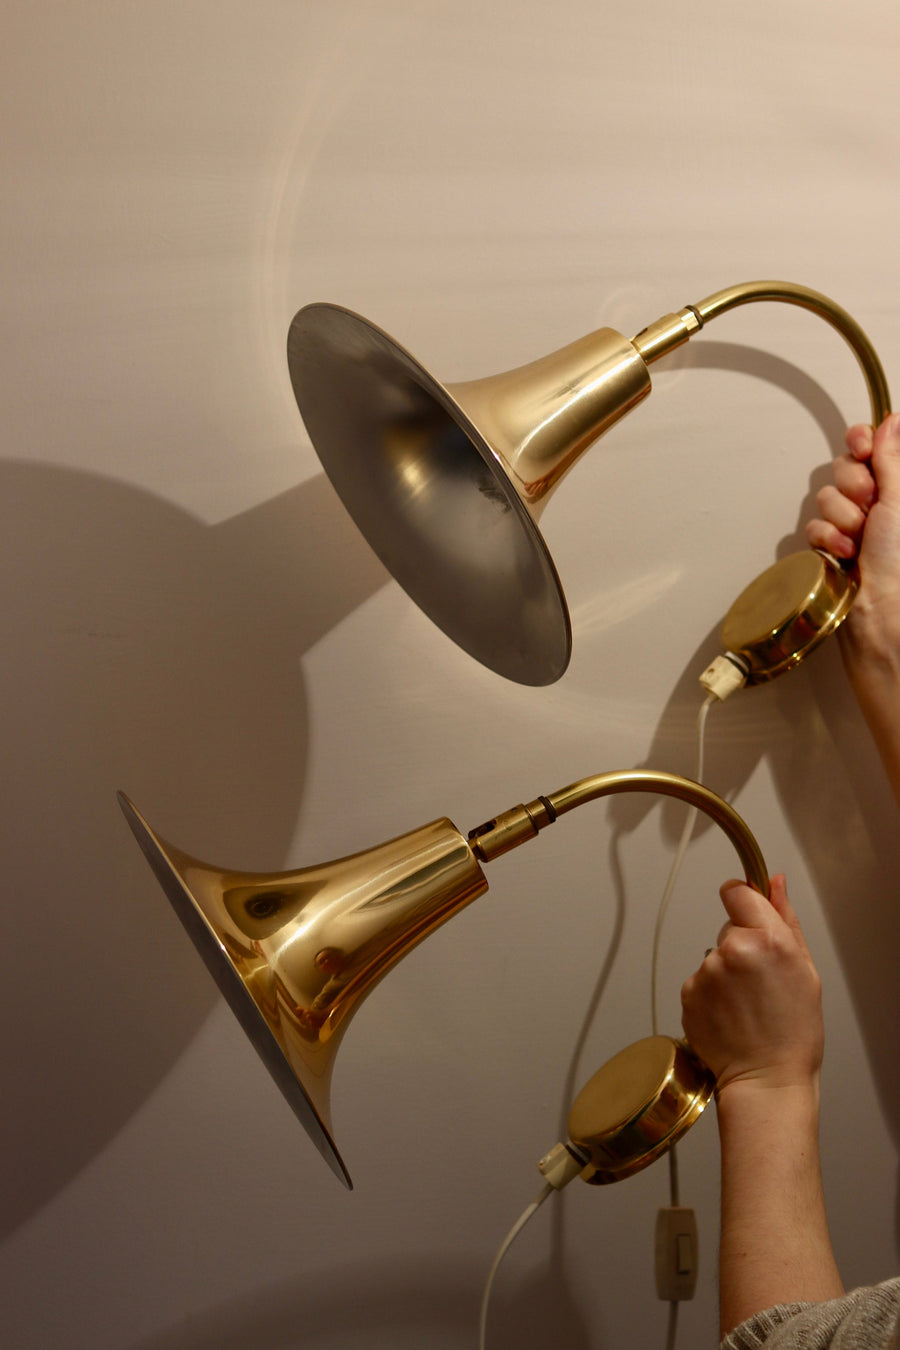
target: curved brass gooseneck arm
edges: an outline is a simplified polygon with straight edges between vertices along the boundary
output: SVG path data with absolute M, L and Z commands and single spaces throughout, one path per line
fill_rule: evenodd
M 596 799 L 622 792 L 651 792 L 676 797 L 697 808 L 713 819 L 731 841 L 742 863 L 747 881 L 763 894 L 768 895 L 769 881 L 766 866 L 757 841 L 739 814 L 722 798 L 700 783 L 667 772 L 648 770 L 609 771 L 582 779 L 554 793 L 508 811 L 470 832 L 469 843 L 476 857 L 483 862 L 487 862 L 536 836 L 539 831 L 555 821 L 558 816 Z
M 780 301 L 807 309 L 825 320 L 840 333 L 854 352 L 867 384 L 871 405 L 873 425 L 877 426 L 891 411 L 889 390 L 884 370 L 872 344 L 863 330 L 848 312 L 824 294 L 791 282 L 765 280 L 738 284 L 713 293 L 695 305 L 688 305 L 678 313 L 665 316 L 634 337 L 631 342 L 648 364 L 675 349 L 712 319 L 740 305 L 757 301 Z

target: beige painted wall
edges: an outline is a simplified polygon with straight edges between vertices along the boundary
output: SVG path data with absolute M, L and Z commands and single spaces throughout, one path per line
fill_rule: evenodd
M 723 611 L 754 574 L 797 542 L 845 423 L 868 412 L 859 370 L 838 337 L 811 316 L 773 305 L 733 314 L 656 370 L 654 397 L 587 458 L 543 519 L 572 605 L 577 640 L 570 672 L 550 690 L 516 688 L 476 666 L 417 613 L 360 542 L 321 473 L 291 400 L 283 344 L 293 310 L 320 298 L 365 312 L 448 379 L 475 377 L 531 359 L 605 322 L 632 334 L 657 315 L 741 279 L 780 276 L 829 292 L 867 328 L 895 382 L 900 364 L 898 209 L 900 11 L 877 0 L 624 5 L 440 0 L 5 4 L 2 18 L 2 524 L 4 1044 L 2 1305 L 5 1343 L 15 1350 L 225 1350 L 281 1346 L 336 1350 L 472 1347 L 482 1278 L 501 1237 L 540 1185 L 534 1161 L 557 1137 L 568 1096 L 606 1056 L 647 1031 L 650 930 L 681 815 L 644 799 L 584 811 L 534 846 L 493 865 L 491 894 L 408 960 L 373 997 L 344 1043 L 335 1079 L 335 1128 L 358 1188 L 345 1194 L 305 1140 L 214 991 L 126 832 L 112 795 L 124 786 L 165 834 L 222 864 L 273 869 L 352 852 L 447 812 L 463 827 L 591 771 L 644 764 L 690 772 L 698 686 Z M 785 869 L 825 979 L 829 1042 L 822 1137 L 838 1257 L 850 1283 L 896 1271 L 898 940 L 896 815 L 845 688 L 835 643 L 793 677 L 730 701 L 710 716 L 708 781 L 751 822 L 772 868 Z M 667 1178 L 660 1166 L 606 1191 L 577 1185 L 535 1219 L 500 1275 L 490 1345 L 577 1350 L 663 1346 L 666 1312 L 652 1290 L 652 1230 Z M 734 866 L 727 844 L 702 830 L 672 909 L 662 973 L 666 1026 L 678 1029 L 678 989 L 720 927 L 716 885 Z M 711 1114 L 682 1147 L 682 1198 L 699 1212 L 703 1267 L 697 1300 L 684 1310 L 681 1346 L 714 1345 L 717 1148 Z

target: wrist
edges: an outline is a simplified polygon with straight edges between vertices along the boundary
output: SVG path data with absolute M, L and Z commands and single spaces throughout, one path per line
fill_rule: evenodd
M 900 596 L 871 598 L 863 588 L 856 599 L 841 633 L 843 651 L 851 676 L 857 673 L 900 683 Z
M 894 631 L 894 625 L 879 621 L 877 615 L 868 614 L 865 607 L 857 617 L 855 604 L 842 633 L 841 648 L 845 666 L 853 692 L 883 763 L 894 794 L 900 803 L 900 734 L 897 722 L 897 708 L 900 701 L 900 631 Z
M 715 1093 L 720 1129 L 727 1129 L 733 1124 L 755 1126 L 761 1124 L 769 1126 L 774 1122 L 791 1129 L 807 1124 L 817 1129 L 820 1103 L 820 1087 L 818 1071 L 793 1077 L 765 1075 L 735 1079 L 720 1085 Z

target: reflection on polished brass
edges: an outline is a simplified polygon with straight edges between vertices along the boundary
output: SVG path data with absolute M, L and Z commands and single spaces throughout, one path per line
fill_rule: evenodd
M 528 503 L 541 503 L 585 449 L 650 392 L 651 383 L 645 362 L 628 339 L 606 327 L 528 365 L 495 376 L 446 386 L 471 426 L 487 428 L 492 449 L 510 476 L 518 496 Z
M 336 1052 L 353 1011 L 392 965 L 443 922 L 486 890 L 486 880 L 466 841 L 446 818 L 362 853 L 301 871 L 259 874 L 221 870 L 190 857 L 155 834 L 123 793 L 118 795 L 126 818 L 169 899 L 228 1002 L 311 1138 L 336 1174 L 350 1187 L 350 1179 L 331 1134 L 330 1081 Z
M 724 620 L 721 637 L 726 650 L 742 658 L 748 668 L 747 683 L 752 684 L 768 680 L 797 665 L 840 625 L 848 612 L 858 589 L 858 571 L 854 565 L 841 566 L 835 559 L 819 551 L 805 550 L 785 557 L 761 574 L 735 601 Z
M 346 1185 L 352 1184 L 331 1133 L 330 1084 L 336 1052 L 350 1020 L 364 998 L 390 968 L 424 938 L 488 889 L 481 864 L 532 838 L 562 814 L 599 797 L 622 791 L 649 791 L 675 796 L 705 812 L 721 827 L 736 848 L 748 882 L 766 894 L 769 884 L 760 850 L 748 827 L 728 803 L 701 785 L 668 773 L 640 770 L 599 774 L 501 815 L 474 830 L 468 843 L 448 819 L 441 819 L 367 851 L 299 871 L 258 874 L 227 870 L 198 861 L 157 836 L 124 793 L 118 796 L 129 825 L 181 921 L 248 1036 L 323 1157 Z M 505 946 L 514 946 L 516 934 L 511 928 Z
M 685 1043 L 665 1036 L 652 1036 L 627 1047 L 603 1066 L 587 1083 L 573 1103 L 568 1120 L 569 1140 L 590 1159 L 580 1176 L 592 1184 L 605 1184 L 621 1180 L 647 1167 L 678 1141 L 695 1122 L 715 1092 L 715 1077 Z
M 688 340 L 711 319 L 752 301 L 779 301 L 801 306 L 829 322 L 850 345 L 866 379 L 875 425 L 891 410 L 886 378 L 871 343 L 853 317 L 823 294 L 788 282 L 762 281 L 732 286 L 654 322 L 631 340 L 605 327 L 525 366 L 480 380 L 444 385 L 395 340 L 359 315 L 332 304 L 311 304 L 295 315 L 288 337 L 288 360 L 294 392 L 313 445 L 347 509 L 380 558 L 414 600 L 456 643 L 488 667 L 511 679 L 534 686 L 552 683 L 565 672 L 571 653 L 571 624 L 561 583 L 537 523 L 548 496 L 588 446 L 650 393 L 649 365 Z

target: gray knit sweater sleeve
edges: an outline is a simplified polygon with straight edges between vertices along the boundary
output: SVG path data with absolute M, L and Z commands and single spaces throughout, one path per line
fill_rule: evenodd
M 900 1309 L 900 1277 L 876 1286 L 857 1289 L 835 1300 L 817 1304 L 793 1304 L 774 1307 L 754 1316 L 730 1333 L 722 1343 L 721 1350 L 754 1350 L 764 1346 L 766 1350 L 900 1350 L 900 1329 L 897 1322 Z

